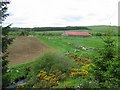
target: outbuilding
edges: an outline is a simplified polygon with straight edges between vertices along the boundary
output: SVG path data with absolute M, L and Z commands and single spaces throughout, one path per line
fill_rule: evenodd
M 62 36 L 93 36 L 87 32 L 74 32 L 64 31 L 62 34 Z

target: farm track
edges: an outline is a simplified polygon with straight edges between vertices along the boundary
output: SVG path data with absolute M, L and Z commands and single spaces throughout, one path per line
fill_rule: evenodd
M 8 66 L 13 66 L 24 63 L 28 62 L 32 60 L 34 60 L 38 57 L 44 54 L 44 53 L 52 50 L 52 48 L 46 45 L 35 38 L 33 37 L 28 37 L 20 36 L 19 38 L 18 36 L 8 48 L 9 53 L 8 58 L 8 59 L 10 62 L 9 61 Z

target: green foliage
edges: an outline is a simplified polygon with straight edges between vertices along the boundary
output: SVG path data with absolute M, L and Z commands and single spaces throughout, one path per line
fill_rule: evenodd
M 95 36 L 104 36 L 105 34 L 104 33 L 96 32 L 97 33 L 93 32 L 92 31 L 92 35 Z
M 99 81 L 100 85 L 100 87 L 112 88 L 115 87 L 113 88 L 117 88 L 119 87 L 120 79 L 118 74 L 120 74 L 119 65 L 120 62 L 117 57 L 116 48 L 117 48 L 115 40 L 110 36 L 110 33 L 108 33 L 108 35 L 102 38 L 104 42 L 104 48 L 99 50 L 99 57 L 98 57 L 94 60 L 95 68 L 94 66 L 94 71 L 95 79 Z
M 100 88 L 99 83 L 98 81 L 94 80 L 89 80 L 91 81 L 87 80 L 89 81 L 86 80 L 82 82 L 79 86 L 79 88 Z
M 29 35 L 29 31 L 25 30 L 23 30 L 19 31 L 19 34 L 17 35 L 22 36 L 28 36 Z
M 27 65 L 26 66 L 22 65 L 22 67 L 17 66 L 19 67 L 8 68 L 7 71 L 10 71 L 8 72 L 3 75 L 3 79 L 2 83 L 4 83 L 4 86 L 8 86 L 8 84 L 15 82 L 16 82 L 21 79 L 24 78 L 26 78 L 29 72 Z
M 14 38 L 10 38 L 8 35 L 8 33 L 10 29 L 10 25 L 6 26 L 8 27 L 3 27 L 2 30 L 2 36 L 3 34 L 2 41 L 2 51 L 3 53 L 7 52 L 7 48 L 10 43 L 11 45 L 11 43 L 13 39 Z
M 10 85 L 8 84 L 12 82 L 11 81 L 9 77 L 10 77 L 10 75 L 4 74 L 2 77 L 2 86 L 4 87 Z
M 75 88 L 73 87 L 77 88 L 75 87 L 79 86 L 79 83 L 83 82 L 83 79 L 79 77 L 80 78 L 74 78 L 74 79 L 70 77 L 68 77 L 64 80 L 59 82 L 61 83 L 57 86 L 54 87 L 57 88 Z
M 50 73 L 54 74 L 57 79 L 60 80 L 63 78 L 64 78 L 64 74 L 61 73 L 65 73 L 68 74 L 68 73 L 73 66 L 74 64 L 73 65 L 73 60 L 70 59 L 66 57 L 59 53 L 53 52 L 49 53 L 47 53 L 43 55 L 43 56 L 39 58 L 33 63 L 31 67 L 31 71 L 29 73 L 27 77 L 28 79 L 29 86 L 33 86 L 36 87 L 40 85 L 40 88 L 43 82 L 45 84 L 46 82 L 47 85 L 42 86 L 44 87 L 45 86 L 45 88 L 48 84 L 49 83 L 45 81 L 42 81 L 41 83 L 41 79 L 38 79 L 37 76 L 38 75 L 40 70 L 44 70 L 48 76 L 49 78 L 49 74 L 52 74 Z M 48 77 L 44 77 L 44 78 L 43 80 L 47 78 Z M 58 71 L 58 72 L 56 71 L 57 69 Z M 57 73 L 52 73 L 55 72 Z M 51 86 L 51 81 L 50 84 Z M 57 75 L 58 74 L 60 75 Z
M 59 70 L 63 72 L 67 72 L 72 68 L 73 64 L 72 62 L 74 61 L 66 57 L 59 53 L 47 53 L 45 54 L 44 55 L 44 56 L 38 59 L 36 63 L 35 67 L 38 68 L 42 69 L 48 72 L 49 73 L 50 73 L 55 70 L 57 70 L 55 69 Z
M 50 83 L 44 80 L 41 80 L 39 81 L 33 85 L 33 88 L 45 88 L 50 89 L 51 87 Z
M 12 28 L 8 34 L 8 35 L 12 37 L 19 36 L 26 36 L 30 35 L 30 31 L 26 30 L 22 30 L 20 29 L 19 31 L 19 29 L 16 31 L 12 31 Z M 31 32 L 32 34 L 34 33 L 32 32 Z
M 49 32 L 45 32 L 38 35 L 49 36 L 60 36 L 61 35 L 61 31 L 60 33 L 58 32 L 59 33 Z

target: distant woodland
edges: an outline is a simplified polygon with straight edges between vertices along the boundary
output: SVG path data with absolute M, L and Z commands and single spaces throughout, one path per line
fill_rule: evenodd
M 65 27 L 41 27 L 27 28 L 20 28 L 14 27 L 11 29 L 12 31 L 21 30 L 26 30 L 39 31 L 57 31 L 70 30 L 91 30 L 91 29 L 87 27 L 75 26 L 69 26 Z

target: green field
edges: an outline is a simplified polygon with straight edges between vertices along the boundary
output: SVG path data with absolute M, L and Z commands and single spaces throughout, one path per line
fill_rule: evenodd
M 95 49 L 100 48 L 102 48 L 103 43 L 101 39 L 99 38 L 101 37 L 69 37 L 55 36 L 38 36 L 37 38 L 42 41 L 51 46 L 64 53 L 68 51 L 72 52 L 76 51 L 74 50 L 76 49 L 81 51 L 79 52 L 81 55 L 84 54 L 91 54 L 95 51 L 93 50 L 87 50 L 89 51 L 84 50 L 81 48 L 79 47 L 82 46 L 92 48 L 97 48 Z
M 99 36 L 83 37 L 81 37 L 77 36 L 79 37 L 71 36 L 61 36 L 61 34 L 64 32 L 52 32 L 53 36 L 51 35 L 46 36 L 48 35 L 43 36 L 45 35 L 38 35 L 37 38 L 41 41 L 42 41 L 48 45 L 53 46 L 51 47 L 55 48 L 60 51 L 64 53 L 68 51 L 73 52 L 74 52 L 75 49 L 80 50 L 79 54 L 82 55 L 82 54 L 86 55 L 90 55 L 87 57 L 91 57 L 95 55 L 93 54 L 97 53 L 95 51 L 98 49 L 102 48 L 104 44 L 102 38 Z M 83 46 L 87 48 L 91 48 L 96 49 L 96 50 L 84 50 L 81 48 L 79 47 L 82 46 Z M 117 42 L 117 36 L 113 36 L 113 37 Z M 58 36 L 54 35 L 57 33 L 57 34 L 59 33 L 60 35 L 59 36 L 57 35 Z M 47 32 L 45 33 L 49 33 L 51 32 Z

